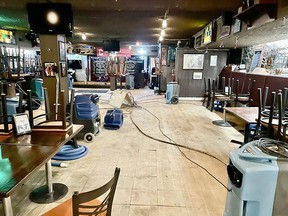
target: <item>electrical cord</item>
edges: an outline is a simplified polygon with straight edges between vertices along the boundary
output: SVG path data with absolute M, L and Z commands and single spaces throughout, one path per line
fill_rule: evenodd
M 215 156 L 212 155 L 206 152 L 182 145 L 177 143 L 165 134 L 162 130 L 160 126 L 160 119 L 151 112 L 148 110 L 142 107 L 137 104 L 137 100 L 136 102 L 135 99 L 133 104 L 135 108 L 140 108 L 145 110 L 158 120 L 158 125 L 159 129 L 163 135 L 164 136 L 170 140 L 170 142 L 153 137 L 145 133 L 136 123 L 133 119 L 132 115 L 133 113 L 133 108 L 130 117 L 131 120 L 134 125 L 138 130 L 141 133 L 145 136 L 156 141 L 158 141 L 167 144 L 172 145 L 177 147 L 183 157 L 184 157 L 189 161 L 202 169 L 215 180 L 221 185 L 229 192 L 233 191 L 231 190 L 233 189 L 229 188 L 223 183 L 215 176 L 204 167 L 191 159 L 180 149 L 183 148 L 194 151 L 199 153 L 204 154 L 210 157 L 215 159 L 226 166 L 227 166 L 227 164 Z
M 151 112 L 148 110 L 138 105 L 137 101 L 134 99 L 133 95 L 129 92 L 130 93 L 129 97 L 132 98 L 133 106 L 131 106 L 127 109 L 132 109 L 130 116 L 131 121 L 138 130 L 141 133 L 145 136 L 156 141 L 175 146 L 177 147 L 183 157 L 187 159 L 189 161 L 202 169 L 215 180 L 221 185 L 229 192 L 233 190 L 231 189 L 230 189 L 215 176 L 207 169 L 198 163 L 189 158 L 181 149 L 182 148 L 183 148 L 197 152 L 208 156 L 218 161 L 226 166 L 227 166 L 227 164 L 215 156 L 212 155 L 206 152 L 183 145 L 177 143 L 164 133 L 160 126 L 160 119 Z M 145 133 L 136 123 L 133 119 L 132 115 L 133 113 L 133 108 L 137 108 L 142 109 L 146 111 L 152 115 L 152 116 L 158 120 L 158 127 L 162 134 L 164 136 L 169 140 L 171 140 L 169 142 L 164 140 L 159 139 L 151 136 Z
M 160 126 L 160 119 L 148 110 L 142 107 L 142 109 L 143 109 L 149 113 L 158 120 L 158 127 L 163 136 L 170 140 L 169 142 L 164 140 L 159 139 L 146 134 L 144 135 L 146 136 L 157 141 L 166 143 L 167 144 L 175 145 L 175 146 L 183 148 L 197 152 L 208 156 L 212 158 L 213 158 L 221 163 L 226 166 L 228 165 L 228 164 L 224 162 L 215 156 L 203 151 L 190 147 L 180 144 L 177 143 L 169 137 L 164 133 Z M 137 128 L 139 130 L 144 133 L 136 123 L 131 119 L 134 124 Z

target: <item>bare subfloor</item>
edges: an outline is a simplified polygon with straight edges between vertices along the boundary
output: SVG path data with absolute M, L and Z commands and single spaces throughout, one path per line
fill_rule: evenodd
M 137 102 L 137 106 L 133 108 L 124 108 L 124 125 L 118 130 L 106 130 L 101 125 L 101 130 L 92 143 L 78 142 L 89 148 L 89 153 L 83 158 L 68 162 L 69 168 L 52 167 L 54 182 L 65 183 L 69 188 L 69 193 L 58 202 L 46 205 L 29 202 L 29 194 L 33 188 L 45 184 L 45 169 L 41 169 L 28 179 L 22 187 L 12 197 L 13 210 L 15 215 L 38 216 L 62 202 L 71 197 L 74 191 L 87 191 L 103 185 L 113 174 L 116 166 L 122 168 L 115 196 L 112 215 L 119 216 L 222 216 L 224 210 L 227 190 L 225 188 L 227 182 L 226 165 L 204 154 L 185 148 L 159 142 L 145 136 L 133 125 L 131 118 L 143 132 L 155 138 L 178 144 L 210 154 L 227 163 L 229 151 L 240 146 L 230 143 L 230 139 L 243 140 L 243 136 L 238 131 L 231 127 L 223 127 L 215 126 L 212 121 L 221 119 L 216 113 L 212 113 L 202 106 L 201 102 L 184 100 L 175 105 L 169 105 L 165 103 L 164 95 L 157 95 L 148 89 L 130 90 Z M 112 107 L 108 104 L 110 93 L 101 94 L 100 106 L 102 123 L 107 109 Z M 198 165 L 204 168 L 224 185 L 222 185 L 213 178 Z M 0 216 L 3 211 L 0 206 Z

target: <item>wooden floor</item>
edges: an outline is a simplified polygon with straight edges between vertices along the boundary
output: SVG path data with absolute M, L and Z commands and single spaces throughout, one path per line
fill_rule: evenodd
M 133 125 L 131 118 L 143 132 L 155 138 L 176 143 L 191 148 L 208 153 L 227 163 L 229 151 L 240 146 L 230 143 L 230 139 L 243 140 L 243 136 L 238 131 L 231 127 L 221 127 L 214 125 L 212 121 L 221 119 L 216 113 L 212 113 L 202 106 L 200 101 L 181 100 L 177 105 L 169 105 L 165 103 L 164 95 L 155 95 L 151 89 L 130 90 L 137 102 L 137 108 L 124 108 L 124 125 L 118 130 L 107 130 L 102 127 L 100 132 L 92 143 L 78 142 L 89 147 L 89 154 L 82 158 L 74 161 L 69 161 L 69 168 L 52 167 L 54 182 L 63 182 L 70 188 L 67 196 L 56 203 L 44 205 L 30 202 L 28 196 L 32 189 L 45 183 L 45 174 L 44 169 L 38 170 L 12 197 L 12 202 L 15 215 L 38 216 L 69 198 L 74 191 L 87 191 L 103 185 L 113 174 L 116 166 L 121 168 L 120 176 L 115 195 L 112 216 L 222 216 L 224 210 L 227 190 L 198 165 L 204 168 L 219 181 L 223 184 L 227 184 L 226 165 L 211 157 L 193 150 L 159 142 L 145 136 Z M 101 94 L 100 104 L 102 121 L 109 106 L 108 101 L 111 94 Z M 157 116 L 157 120 L 153 115 Z

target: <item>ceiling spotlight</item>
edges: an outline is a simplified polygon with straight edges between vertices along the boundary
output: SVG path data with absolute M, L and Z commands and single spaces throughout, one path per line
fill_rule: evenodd
M 138 41 L 136 42 L 136 46 L 138 46 L 142 45 L 142 43 Z
M 51 11 L 47 13 L 47 19 L 49 23 L 54 25 L 58 23 L 59 18 L 57 13 L 53 11 Z
M 162 29 L 160 34 L 161 36 L 165 36 L 165 31 L 166 30 Z
M 82 40 L 86 40 L 87 36 L 86 37 L 85 33 L 82 33 L 81 38 L 82 36 Z
M 159 41 L 163 41 L 164 37 L 161 35 L 160 34 Z
M 130 44 L 129 49 L 132 50 L 132 46 Z
M 167 27 L 167 20 L 165 19 L 163 19 L 162 23 L 162 27 L 165 28 Z

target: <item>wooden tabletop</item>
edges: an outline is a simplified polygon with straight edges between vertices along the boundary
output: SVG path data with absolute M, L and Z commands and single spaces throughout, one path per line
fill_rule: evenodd
M 258 107 L 225 107 L 224 109 L 228 112 L 242 119 L 243 120 L 247 123 L 251 124 L 252 123 L 257 123 L 256 120 L 258 117 Z
M 14 145 L 32 145 L 51 146 L 55 146 L 59 147 L 63 145 L 73 138 L 74 136 L 82 130 L 84 126 L 80 125 L 74 124 L 70 130 L 66 132 L 60 132 L 50 131 L 52 132 L 46 131 L 34 131 L 29 134 L 27 134 L 19 136 L 13 135 L 3 140 L 1 144 Z
M 13 145 L 12 146 L 0 144 L 0 198 L 4 198 L 9 196 L 15 188 L 23 183 L 29 175 L 31 175 L 34 171 L 39 169 L 42 166 L 52 157 L 56 154 L 59 148 L 55 146 L 35 146 Z
M 59 151 L 59 148 L 73 138 L 84 126 L 82 125 L 74 125 L 69 131 L 65 132 L 39 132 L 33 131 L 32 133 L 19 136 L 13 135 L 5 139 L 0 145 L 0 198 L 8 197 L 16 187 L 22 184 L 26 179 L 30 175 L 41 167 Z

